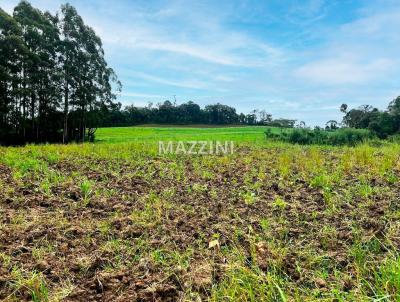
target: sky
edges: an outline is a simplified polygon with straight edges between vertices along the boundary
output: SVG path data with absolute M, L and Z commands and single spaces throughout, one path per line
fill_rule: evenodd
M 277 118 L 290 118 L 306 122 L 308 126 L 323 125 L 329 120 L 341 121 L 340 105 L 345 102 L 351 108 L 367 103 L 384 110 L 390 101 L 400 94 L 400 0 L 249 0 L 203 1 L 169 0 L 71 0 L 86 23 L 92 27 L 102 39 L 108 63 L 116 72 L 124 88 L 117 100 L 124 105 L 146 106 L 149 102 L 156 104 L 165 100 L 176 100 L 178 104 L 191 100 L 203 106 L 218 102 L 235 107 L 238 112 L 248 113 L 254 109 L 265 110 Z M 64 0 L 31 0 L 31 5 L 56 14 Z M 0 7 L 11 13 L 18 0 L 1 0 Z

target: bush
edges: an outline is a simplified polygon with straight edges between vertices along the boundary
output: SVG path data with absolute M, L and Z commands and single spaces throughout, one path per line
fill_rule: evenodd
M 296 128 L 288 133 L 274 134 L 270 131 L 265 132 L 266 137 L 270 139 L 275 139 L 295 144 L 299 144 L 304 145 L 309 144 L 332 145 L 338 146 L 341 145 L 348 145 L 353 146 L 359 143 L 361 143 L 374 138 L 375 136 L 369 130 L 363 129 L 344 128 L 338 129 L 334 131 L 328 131 L 317 128 L 313 130 L 309 129 L 302 129 Z

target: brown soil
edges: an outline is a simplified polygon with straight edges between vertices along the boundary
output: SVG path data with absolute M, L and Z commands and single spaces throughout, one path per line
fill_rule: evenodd
M 14 180 L 11 170 L 0 164 L 0 178 L 5 185 L 0 190 L 0 253 L 10 257 L 11 264 L 0 264 L 0 299 L 31 300 L 31 290 L 23 287 L 14 292 L 12 267 L 16 267 L 26 272 L 41 272 L 48 288 L 55 290 L 64 286 L 67 280 L 74 288 L 63 301 L 175 301 L 183 299 L 188 290 L 199 293 L 202 298 L 209 297 L 212 285 L 222 281 L 229 261 L 221 250 L 234 247 L 242 251 L 248 265 L 257 265 L 264 273 L 277 266 L 289 281 L 307 288 L 325 288 L 330 286 L 329 282 L 315 277 L 312 272 L 318 264 L 311 264 L 307 255 L 325 255 L 327 271 L 337 269 L 348 273 L 349 279 L 343 282 L 343 290 L 351 290 L 354 284 L 354 260 L 348 250 L 354 241 L 387 236 L 388 227 L 394 220 L 388 214 L 398 210 L 399 186 L 390 186 L 381 179 L 370 180 L 370 186 L 380 190 L 371 203 L 364 203 L 361 197 L 341 202 L 331 212 L 321 189 L 311 187 L 308 181 L 297 175 L 290 179 L 282 178 L 276 170 L 267 170 L 257 191 L 255 203 L 247 204 L 238 192 L 247 191 L 256 180 L 247 178 L 254 166 L 238 160 L 213 168 L 214 178 L 201 177 L 190 160 L 182 160 L 184 178 L 176 179 L 174 170 L 169 175 L 165 169 L 170 160 L 161 158 L 153 158 L 144 166 L 122 161 L 105 161 L 94 165 L 63 161 L 49 167 L 52 171 L 71 178 L 52 186 L 50 195 L 40 189 L 40 175 L 31 175 L 20 180 Z M 82 207 L 83 196 L 78 182 L 73 181 L 75 171 L 89 179 L 101 193 L 90 195 L 90 203 Z M 262 219 L 269 220 L 268 234 L 286 250 L 282 254 L 268 242 L 261 224 Z M 355 174 L 349 173 L 343 181 L 346 187 L 338 187 L 333 190 L 340 196 L 344 189 L 358 184 Z M 183 255 L 189 251 L 186 265 L 179 264 L 169 256 L 174 252 Z M 147 198 L 152 194 L 160 199 L 147 213 Z M 277 207 L 274 202 L 277 196 L 285 200 L 285 207 Z M 154 250 L 161 254 L 162 261 L 156 261 L 150 256 Z M 208 248 L 209 243 L 218 233 L 218 246 Z M 119 246 L 106 248 L 109 241 L 120 242 Z M 361 229 L 361 239 L 355 237 L 354 227 Z M 34 256 L 38 249 L 44 249 L 42 256 Z M 400 249 L 400 241 L 393 237 L 393 241 Z M 333 231 L 324 236 L 323 229 Z M 377 252 L 383 257 L 385 250 Z

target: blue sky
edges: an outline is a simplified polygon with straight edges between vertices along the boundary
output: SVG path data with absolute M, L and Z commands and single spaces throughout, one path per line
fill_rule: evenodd
M 367 1 L 338 0 L 246 1 L 167 1 L 89 0 L 83 1 L 71 0 L 71 4 L 75 6 L 88 24 L 93 27 L 102 39 L 108 61 L 117 73 L 123 85 L 123 90 L 118 100 L 124 104 L 145 105 L 149 102 L 157 103 L 176 97 L 178 103 L 192 100 L 202 105 L 218 102 L 233 106 L 240 112 L 248 113 L 253 109 L 264 109 L 275 117 L 286 117 L 305 121 L 309 125 L 322 125 L 329 119 L 341 120 L 339 106 L 345 102 L 351 107 L 369 103 L 383 110 L 394 97 L 400 94 L 400 0 Z M 64 1 L 52 0 L 31 0 L 34 6 L 54 13 Z M 0 6 L 8 12 L 17 4 L 17 0 L 2 0 Z

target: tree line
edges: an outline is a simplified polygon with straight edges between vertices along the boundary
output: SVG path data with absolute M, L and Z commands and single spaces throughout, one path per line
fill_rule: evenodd
M 115 105 L 112 109 L 108 108 L 105 112 L 101 113 L 102 117 L 101 126 L 105 127 L 118 126 L 129 126 L 143 124 L 200 124 L 223 125 L 243 124 L 246 125 L 266 125 L 284 127 L 293 127 L 296 120 L 284 119 L 273 119 L 272 115 L 263 110 L 252 110 L 250 114 L 237 113 L 235 108 L 225 105 L 219 103 L 207 105 L 202 109 L 199 105 L 191 101 L 186 102 L 179 105 L 174 102 L 167 100 L 154 106 L 151 102 L 146 107 L 137 107 L 132 105 L 122 108 L 121 104 Z
M 370 105 L 365 105 L 349 110 L 347 104 L 342 104 L 340 109 L 342 113 L 344 113 L 342 124 L 347 127 L 359 129 L 368 129 L 379 137 L 383 139 L 395 134 L 400 133 L 400 96 L 390 102 L 386 110 L 380 110 Z
M 99 120 L 98 111 L 105 111 L 114 106 L 115 95 L 113 91 L 121 86 L 112 68 L 107 65 L 101 40 L 92 28 L 86 25 L 73 6 L 68 4 L 62 5 L 56 16 L 33 7 L 26 1 L 21 1 L 10 15 L 0 8 L 0 142 L 14 144 L 29 142 L 56 142 L 83 141 L 90 138 Z
M 294 130 L 290 131 L 273 132 L 269 127 L 265 133 L 267 139 L 278 140 L 296 144 L 342 145 L 354 145 L 377 137 L 381 139 L 389 138 L 387 137 L 400 134 L 400 96 L 390 102 L 386 110 L 380 110 L 369 105 L 364 105 L 349 110 L 347 104 L 342 104 L 340 110 L 344 115 L 342 122 L 340 123 L 332 119 L 326 123 L 325 129 L 317 126 L 312 129 L 306 126 L 304 122 L 299 123 Z

